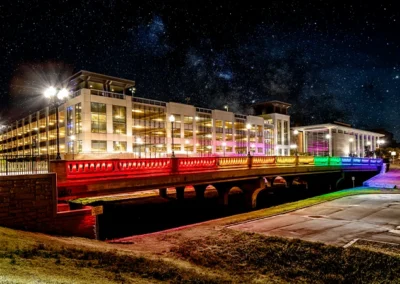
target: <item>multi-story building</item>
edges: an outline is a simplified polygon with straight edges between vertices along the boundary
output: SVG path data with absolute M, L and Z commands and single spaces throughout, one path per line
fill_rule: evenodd
M 84 158 L 94 153 L 93 157 L 106 157 L 99 153 L 117 154 L 124 153 L 137 157 L 168 157 L 173 153 L 178 156 L 241 155 L 289 155 L 290 139 L 289 133 L 290 117 L 287 113 L 287 109 L 290 105 L 276 101 L 254 105 L 256 115 L 245 115 L 219 110 L 196 107 L 192 105 L 170 102 L 166 102 L 136 97 L 134 93 L 135 81 L 122 79 L 86 71 L 80 71 L 68 79 L 64 84 L 70 92 L 68 97 L 57 106 L 51 105 L 2 128 L 0 134 L 0 155 L 55 155 L 57 151 L 57 131 L 56 108 L 59 115 L 59 147 L 62 158 L 70 158 L 70 154 L 74 154 L 75 158 Z
M 364 157 L 374 152 L 384 141 L 381 139 L 384 135 L 379 133 L 352 128 L 351 125 L 337 122 L 332 123 L 295 127 L 292 128 L 293 141 L 296 141 L 296 145 L 299 152 L 307 153 L 316 156 L 351 156 Z

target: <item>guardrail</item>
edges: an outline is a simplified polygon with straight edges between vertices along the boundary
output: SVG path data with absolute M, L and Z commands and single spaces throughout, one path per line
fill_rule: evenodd
M 7 155 L 5 156 L 0 156 L 0 175 L 17 175 L 30 174 L 47 173 L 49 168 L 49 155 L 35 156 L 21 156 Z
M 95 177 L 98 178 L 114 176 L 133 176 L 157 174 L 185 173 L 224 169 L 229 169 L 238 168 L 247 169 L 257 167 L 298 166 L 312 165 L 315 166 L 366 166 L 370 165 L 377 166 L 382 165 L 382 159 L 344 157 L 280 156 L 252 156 L 248 157 L 201 157 L 179 158 L 122 159 L 104 160 L 85 160 L 63 161 L 53 161 L 59 165 L 56 170 L 59 175 L 65 179 L 78 179 Z M 65 171 L 65 174 L 60 173 L 59 171 Z

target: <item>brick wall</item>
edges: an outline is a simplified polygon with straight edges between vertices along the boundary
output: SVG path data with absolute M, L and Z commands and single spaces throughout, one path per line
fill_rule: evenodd
M 49 174 L 10 176 L 4 176 L 0 177 L 0 226 L 54 234 L 80 236 L 90 238 L 96 238 L 96 217 L 91 215 L 91 207 L 87 207 L 77 210 L 61 212 L 57 212 L 57 200 L 56 175 L 53 173 Z

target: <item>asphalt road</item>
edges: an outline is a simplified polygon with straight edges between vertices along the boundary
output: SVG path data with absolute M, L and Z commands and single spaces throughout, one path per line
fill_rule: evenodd
M 330 244 L 339 245 L 345 245 L 356 239 L 360 239 L 367 240 L 400 244 L 400 194 L 372 194 L 370 195 L 362 195 L 347 197 L 324 203 L 285 214 L 231 226 L 230 228 L 244 231 L 260 233 L 265 235 L 298 238 L 310 241 L 318 241 Z

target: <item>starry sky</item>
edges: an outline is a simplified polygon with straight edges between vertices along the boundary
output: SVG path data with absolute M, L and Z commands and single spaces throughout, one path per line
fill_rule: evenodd
M 43 108 L 46 103 L 41 94 L 46 85 L 56 83 L 81 69 L 136 80 L 136 96 L 166 101 L 187 102 L 201 107 L 222 109 L 227 104 L 230 111 L 251 115 L 251 103 L 278 99 L 292 104 L 290 111 L 293 126 L 339 121 L 345 122 L 362 129 L 384 128 L 394 133 L 396 138 L 400 139 L 399 91 L 400 83 L 400 9 L 393 2 L 377 1 L 362 1 L 342 3 L 338 1 L 284 1 L 226 1 L 129 1 L 119 0 L 97 1 L 67 1 L 14 0 L 0 2 L 0 86 L 0 121 L 18 118 L 21 114 Z

